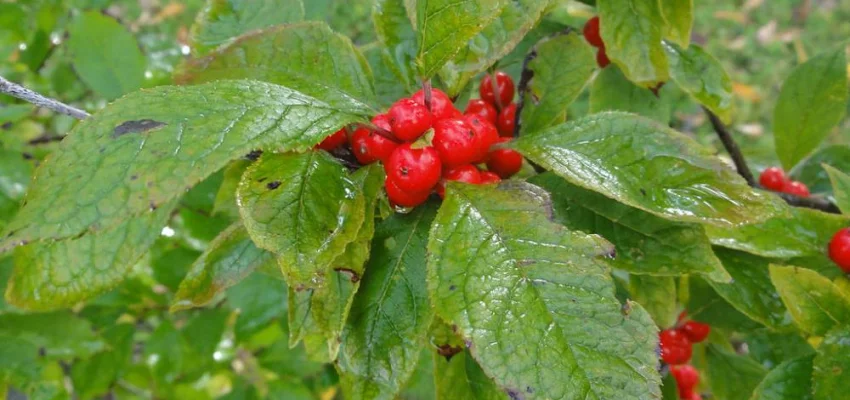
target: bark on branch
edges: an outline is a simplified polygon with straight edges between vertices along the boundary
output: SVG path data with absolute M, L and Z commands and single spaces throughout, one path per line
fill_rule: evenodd
M 85 119 L 90 115 L 84 111 L 47 97 L 24 87 L 9 81 L 0 75 L 0 93 L 4 93 L 33 104 L 37 106 L 47 108 L 56 112 L 71 116 L 78 119 Z

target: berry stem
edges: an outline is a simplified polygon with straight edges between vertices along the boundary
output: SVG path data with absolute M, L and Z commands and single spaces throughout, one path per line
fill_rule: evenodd
M 364 127 L 387 139 L 392 141 L 396 143 L 401 143 L 403 142 L 396 137 L 391 132 L 371 123 L 358 123 L 357 125 L 360 127 Z
M 504 106 L 501 101 L 501 97 L 500 92 L 498 88 L 497 71 L 495 67 L 490 71 L 489 70 L 491 84 L 495 99 L 497 111 L 501 112 Z
M 424 100 L 425 106 L 430 113 L 432 110 L 431 106 L 432 98 L 432 88 L 430 79 L 426 79 L 422 81 L 422 85 L 424 96 Z

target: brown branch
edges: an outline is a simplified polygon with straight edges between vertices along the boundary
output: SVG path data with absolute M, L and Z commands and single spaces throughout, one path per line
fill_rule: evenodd
M 519 96 L 516 109 L 514 132 L 514 137 L 519 137 L 519 135 L 522 123 L 521 118 L 522 113 L 525 103 L 530 82 L 534 75 L 534 71 L 530 70 L 529 64 L 537 55 L 536 49 L 533 48 L 526 56 L 523 61 L 521 76 L 518 86 L 518 94 Z
M 33 91 L 17 84 L 9 81 L 0 76 L 0 93 L 4 93 L 28 102 L 40 107 L 46 108 L 79 119 L 87 118 L 90 115 L 84 111 L 47 97 Z

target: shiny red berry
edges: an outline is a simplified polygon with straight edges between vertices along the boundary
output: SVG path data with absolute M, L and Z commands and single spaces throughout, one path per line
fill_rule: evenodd
M 810 192 L 807 186 L 801 182 L 797 181 L 787 181 L 782 188 L 782 192 L 794 195 L 801 197 L 810 197 Z
M 600 68 L 604 68 L 608 66 L 610 64 L 610 60 L 607 55 L 606 51 L 604 47 L 600 47 L 597 51 L 596 58 L 597 63 Z
M 441 90 L 432 88 L 431 91 L 431 95 L 430 110 L 433 117 L 434 121 L 449 118 L 456 118 L 462 115 L 460 112 L 453 104 L 450 98 Z M 425 102 L 424 90 L 419 90 L 412 96 L 412 100 L 424 106 Z
M 414 207 L 426 202 L 430 194 L 430 190 L 420 191 L 421 192 L 410 191 L 406 191 L 398 187 L 390 178 L 385 181 L 385 189 L 390 203 L 395 206 L 410 207 Z
M 769 190 L 776 191 L 781 191 L 788 179 L 785 173 L 781 168 L 775 167 L 769 167 L 762 172 L 759 178 L 760 185 Z
M 845 228 L 838 231 L 832 238 L 829 244 L 829 255 L 833 262 L 837 264 L 845 273 L 850 274 L 850 228 Z
M 490 153 L 487 163 L 488 170 L 494 173 L 503 179 L 507 179 L 521 170 L 523 158 L 517 151 L 510 149 L 496 149 Z M 503 143 L 510 140 L 509 138 L 502 138 L 499 143 Z
M 481 179 L 480 184 L 487 184 L 498 183 L 502 180 L 499 176 L 492 172 L 488 171 L 483 171 L 479 174 L 481 174 Z
M 413 148 L 409 142 L 396 147 L 386 161 L 385 168 L 388 179 L 393 181 L 401 190 L 409 192 L 417 192 L 430 191 L 437 183 L 441 176 L 441 163 L 438 152 L 432 147 Z
M 354 154 L 358 161 L 362 164 L 369 164 L 378 161 L 385 161 L 396 147 L 400 144 L 379 134 L 365 127 L 360 127 L 353 134 L 351 140 L 351 147 Z M 372 121 L 376 126 L 386 129 L 382 125 L 380 116 L 387 120 L 384 114 L 375 117 Z
M 679 328 L 688 338 L 692 343 L 697 343 L 701 342 L 706 339 L 710 332 L 710 326 L 707 324 L 694 321 L 687 321 Z
M 480 98 L 489 103 L 496 106 L 504 106 L 512 102 L 515 91 L 514 83 L 511 77 L 507 74 L 503 72 L 496 72 L 496 82 L 495 89 L 493 82 L 491 73 L 484 76 L 480 83 L 479 90 Z M 497 97 L 496 93 L 498 93 L 498 102 Z
M 444 174 L 444 178 L 438 183 L 436 191 L 440 197 L 444 197 L 445 187 L 445 182 L 451 181 L 455 181 L 473 184 L 477 184 L 481 183 L 481 174 L 475 166 L 471 165 L 464 165 L 449 170 Z
M 490 147 L 498 142 L 500 137 L 494 125 L 483 119 L 478 115 L 467 115 L 463 117 L 467 123 L 475 132 L 479 139 L 479 143 L 478 154 L 476 158 L 472 163 L 477 164 L 486 162 L 489 155 Z
M 595 47 L 603 47 L 603 42 L 600 35 L 600 21 L 598 16 L 594 16 L 594 17 L 588 20 L 584 26 L 583 30 L 583 34 L 585 38 L 589 43 Z
M 415 140 L 430 128 L 432 124 L 432 114 L 422 105 L 409 98 L 405 98 L 398 101 L 390 107 L 388 112 L 389 120 L 393 134 L 400 139 L 406 141 L 411 141 Z
M 511 104 L 504 108 L 503 108 L 498 117 L 497 126 L 500 136 L 507 137 L 513 137 L 515 128 L 516 118 L 516 104 L 511 103 Z
M 436 122 L 434 126 L 434 134 L 432 142 L 433 147 L 439 154 L 441 162 L 446 168 L 450 168 L 470 163 L 478 158 L 480 149 L 480 139 L 473 128 L 463 119 L 444 119 Z
M 477 115 L 494 125 L 497 123 L 498 113 L 496 109 L 489 103 L 483 100 L 479 99 L 473 99 L 468 102 L 467 107 L 465 111 L 465 115 Z
M 335 149 L 341 146 L 346 143 L 347 139 L 347 134 L 345 128 L 342 128 L 326 138 L 315 147 L 326 151 L 330 151 Z
M 699 382 L 699 372 L 692 365 L 687 364 L 683 365 L 677 365 L 671 366 L 670 371 L 677 383 L 678 390 L 681 398 L 686 398 L 692 392 Z
M 692 344 L 684 333 L 675 329 L 668 329 L 660 332 L 660 347 L 662 360 L 668 364 L 673 365 L 685 364 L 690 360 L 692 352 Z

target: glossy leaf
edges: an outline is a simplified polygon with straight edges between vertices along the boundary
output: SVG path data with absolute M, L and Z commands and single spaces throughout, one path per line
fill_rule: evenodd
M 41 372 L 41 367 L 39 364 L 39 349 L 36 344 L 31 343 L 24 339 L 10 334 L 0 333 L 0 358 L 4 362 L 0 364 L 0 391 L 4 396 L 8 396 L 6 389 L 6 385 L 15 385 L 21 388 L 33 381 L 37 381 Z
M 521 117 L 522 134 L 532 133 L 564 122 L 567 108 L 580 94 L 595 70 L 595 59 L 590 47 L 578 34 L 571 33 L 566 35 L 560 35 L 537 44 L 535 50 L 537 55 L 527 66 L 534 74 L 530 82 Z
M 218 215 L 225 215 L 233 219 L 239 219 L 239 210 L 236 201 L 236 192 L 241 178 L 245 171 L 252 162 L 248 160 L 235 160 L 224 168 L 223 179 L 218 191 L 215 196 L 213 208 L 213 214 Z
M 807 356 L 807 357 L 791 360 L 779 365 L 770 371 L 755 390 L 750 400 L 812 400 L 812 382 L 813 356 Z
M 823 193 L 832 194 L 831 182 L 827 173 L 823 168 L 823 164 L 827 164 L 845 173 L 850 174 L 850 146 L 840 145 L 831 145 L 823 148 L 817 151 L 811 156 L 799 164 L 790 174 L 794 179 L 806 183 L 810 189 L 812 193 Z
M 251 31 L 276 25 L 301 21 L 304 17 L 304 6 L 301 0 L 208 0 L 206 6 L 201 13 L 192 29 L 192 45 L 194 54 L 204 54 L 222 44 L 230 42 L 238 36 Z
M 767 329 L 762 325 L 752 320 L 730 304 L 727 300 L 720 296 L 717 292 L 707 281 L 696 276 L 690 276 L 684 283 L 688 284 L 682 288 L 687 290 L 687 304 L 686 309 L 690 318 L 694 320 L 709 324 L 714 329 L 720 329 L 732 332 L 748 332 L 761 329 Z
M 669 68 L 662 44 L 662 40 L 667 25 L 661 10 L 661 1 L 627 0 L 597 0 L 597 9 L 601 21 L 600 34 L 605 44 L 608 57 L 621 68 L 628 79 L 640 85 L 649 86 L 669 79 Z
M 614 285 L 601 258 L 612 253 L 612 246 L 599 237 L 571 231 L 551 221 L 550 201 L 546 192 L 536 186 L 519 182 L 510 182 L 497 186 L 448 185 L 446 197 L 434 222 L 429 242 L 428 285 L 437 315 L 456 328 L 483 369 L 505 392 L 528 398 L 651 398 L 660 396 L 655 345 L 657 330 L 647 312 L 636 303 L 620 304 L 614 296 Z
M 411 92 L 418 86 L 415 68 L 415 61 L 417 54 L 417 35 L 405 8 L 404 0 L 375 0 L 372 17 L 376 33 L 382 45 L 374 50 L 379 53 L 384 64 L 391 74 L 390 78 L 399 82 Z M 389 77 L 381 76 L 375 69 L 376 87 L 381 80 Z M 383 93 L 378 89 L 379 94 Z
M 847 376 L 850 372 L 850 357 L 846 357 L 850 352 L 850 325 L 844 324 L 833 329 L 827 333 L 817 350 L 817 354 L 814 359 L 812 376 L 814 393 L 814 400 L 827 400 L 844 397 L 850 387 L 850 381 Z
M 811 270 L 795 267 L 770 265 L 770 277 L 778 292 L 795 322 L 800 329 L 814 335 L 823 335 L 835 326 L 850 323 L 850 298 L 844 294 L 828 279 Z
M 526 157 L 571 182 L 626 204 L 671 220 L 722 225 L 732 225 L 763 220 L 773 216 L 788 213 L 787 208 L 777 197 L 752 190 L 736 173 L 714 155 L 714 151 L 701 146 L 682 134 L 650 120 L 626 113 L 608 112 L 593 115 L 566 123 L 531 136 L 520 137 L 513 145 Z
M 694 7 L 693 0 L 660 0 L 661 12 L 666 22 L 664 37 L 686 48 L 689 46 L 694 16 Z
M 590 113 L 596 113 L 606 111 L 622 111 L 636 114 L 653 119 L 666 125 L 670 121 L 671 115 L 671 105 L 657 96 L 649 89 L 636 85 L 627 79 L 617 67 L 611 66 L 602 70 L 595 79 L 590 90 Z
M 726 351 L 715 345 L 709 345 L 706 352 L 707 366 L 706 372 L 708 376 L 712 393 L 717 399 L 732 400 L 749 400 L 754 390 L 764 378 L 767 372 L 764 368 L 751 358 Z
M 271 147 L 282 150 L 304 150 L 317 143 L 324 137 L 340 127 L 357 119 L 354 115 L 339 110 L 321 101 L 277 85 L 252 81 L 225 81 L 195 86 L 181 87 L 163 86 L 125 96 L 97 114 L 79 123 L 52 155 L 35 173 L 36 184 L 30 188 L 28 202 L 8 226 L 0 250 L 21 242 L 73 236 L 87 230 L 94 231 L 104 229 L 157 207 L 182 194 L 185 190 L 221 168 L 229 161 L 258 148 Z
M 755 331 L 748 332 L 745 338 L 750 355 L 763 365 L 770 368 L 774 368 L 781 363 L 808 356 L 814 355 L 815 351 L 810 343 L 804 338 L 797 331 L 785 333 L 774 332 L 766 328 Z
M 400 391 L 415 369 L 422 345 L 433 315 L 425 285 L 425 244 L 428 238 L 428 231 L 436 211 L 435 205 L 428 204 L 418 207 L 409 214 L 395 214 L 377 225 L 371 256 L 342 335 L 342 344 L 338 363 L 344 394 L 351 399 L 392 399 Z
M 84 358 L 106 349 L 106 345 L 100 338 L 96 337 L 89 322 L 67 311 L 48 313 L 20 314 L 8 314 L 0 315 L 0 335 L 15 337 L 44 350 L 44 356 L 50 359 L 61 359 L 68 360 L 78 357 Z
M 659 327 L 666 328 L 672 327 L 676 322 L 678 313 L 676 301 L 670 301 L 677 297 L 676 283 L 675 278 L 671 277 L 639 275 L 630 275 L 628 288 L 631 299 L 642 305 L 647 311 Z
M 846 71 L 847 62 L 843 45 L 838 49 L 816 56 L 794 69 L 783 85 L 774 111 L 774 136 L 777 154 L 784 167 L 788 170 L 816 149 L 845 114 L 848 100 L 848 79 Z
M 498 388 L 494 382 L 487 376 L 467 351 L 462 351 L 449 357 L 444 357 L 434 352 L 434 378 L 437 391 L 436 399 L 441 400 L 458 399 L 481 400 L 507 400 L 509 395 Z
M 570 229 L 599 234 L 615 245 L 617 256 L 608 262 L 612 267 L 639 274 L 672 276 L 697 273 L 721 282 L 728 282 L 731 278 L 713 252 L 703 228 L 699 225 L 673 222 L 623 204 L 599 194 L 571 184 L 551 172 L 531 177 L 530 182 L 542 186 L 551 194 L 556 220 Z
M 664 47 L 669 60 L 671 77 L 675 83 L 695 100 L 718 116 L 721 120 L 727 124 L 731 122 L 733 108 L 732 81 L 722 65 L 711 55 L 698 45 L 691 45 L 684 49 L 672 43 L 665 42 Z M 663 0 L 666 1 L 685 2 L 688 0 Z
M 844 214 L 850 214 L 850 175 L 840 171 L 835 168 L 825 164 L 823 167 L 827 172 L 831 180 L 836 204 Z

